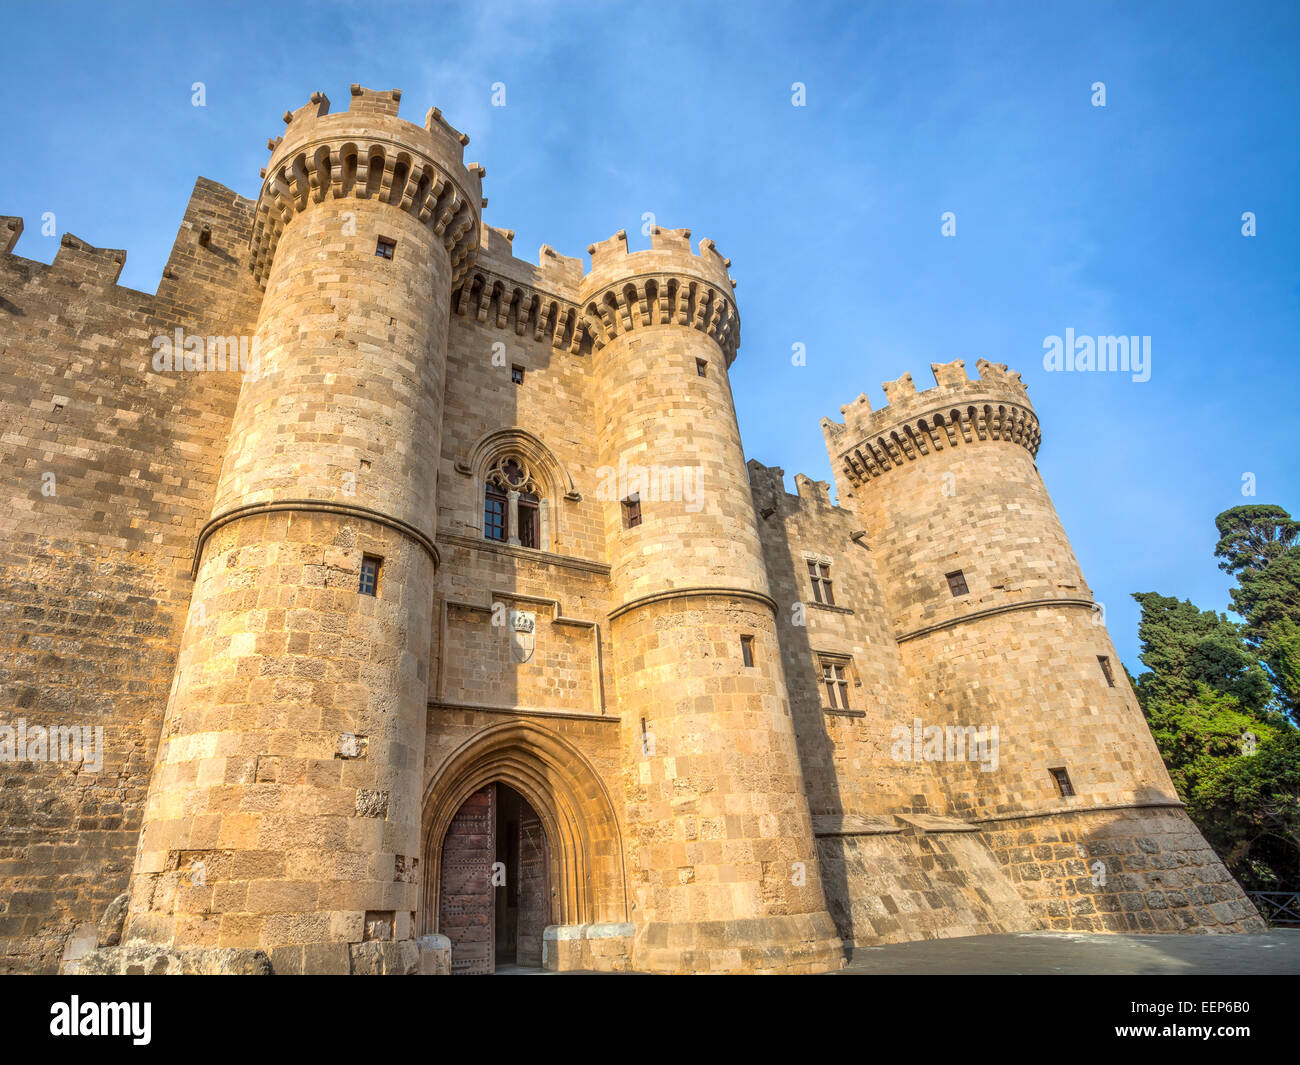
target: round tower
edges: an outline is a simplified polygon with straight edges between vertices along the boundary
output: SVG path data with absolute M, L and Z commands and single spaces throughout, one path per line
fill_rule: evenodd
M 843 965 L 842 947 L 826 909 L 790 713 L 774 617 L 727 372 L 737 350 L 739 325 L 726 261 L 707 240 L 694 255 L 687 231 L 654 229 L 651 250 L 628 253 L 625 232 L 590 248 L 593 266 L 582 282 L 580 304 L 592 334 L 602 503 L 611 572 L 613 671 L 622 720 L 635 924 L 634 969 L 655 971 L 822 971 Z
M 435 566 L 436 473 L 451 291 L 471 261 L 480 235 L 481 170 L 463 165 L 464 138 L 430 110 L 424 128 L 397 118 L 400 91 L 376 92 L 353 85 L 350 110 L 332 115 L 323 95 L 284 117 L 259 197 L 248 265 L 266 289 L 213 506 L 197 548 L 195 585 L 134 870 L 128 936 L 174 947 L 253 947 L 269 949 L 276 971 L 391 971 L 411 968 L 417 902 L 420 802 Z
M 1018 373 L 980 359 L 978 380 L 970 380 L 959 360 L 932 367 L 938 387 L 918 393 L 909 374 L 884 386 L 889 406 L 873 413 L 864 395 L 843 410 L 847 424 L 823 423 L 841 500 L 861 515 L 887 597 L 894 631 L 922 719 L 899 720 L 895 757 L 934 763 L 927 803 L 971 821 L 1061 810 L 1176 802 L 1176 796 L 1087 584 L 1034 461 L 1040 441 L 1039 423 Z M 966 726 L 960 743 L 934 739 L 931 727 Z M 994 747 L 972 754 L 970 727 L 986 729 Z

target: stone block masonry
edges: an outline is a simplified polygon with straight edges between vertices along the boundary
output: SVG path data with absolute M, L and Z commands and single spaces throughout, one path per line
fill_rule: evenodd
M 1097 658 L 1119 663 L 1035 463 L 1042 433 L 1023 382 L 1003 365 L 936 364 L 934 389 L 890 381 L 881 410 L 863 396 L 822 423 L 837 487 L 799 475 L 790 496 L 781 469 L 745 460 L 731 386 L 741 335 L 731 264 L 711 241 L 660 226 L 638 251 L 621 231 L 572 258 L 544 245 L 533 263 L 514 256 L 512 231 L 483 223 L 485 167 L 464 161 L 469 139 L 432 107 L 418 122 L 400 117 L 401 92 L 352 86 L 340 110 L 320 92 L 286 115 L 253 199 L 199 178 L 155 294 L 118 286 L 124 255 L 65 233 L 50 266 L 16 255 L 22 220 L 0 217 L 0 620 L 0 970 L 18 972 L 450 973 L 541 955 L 545 967 L 676 972 L 815 972 L 841 967 L 847 945 L 1022 930 L 1233 932 L 1260 922 L 1182 810 L 1128 685 L 1110 683 Z M 915 724 L 996 734 L 996 762 L 897 753 Z M 102 762 L 5 745 L 9 730 L 103 730 Z M 208 350 L 254 356 L 220 370 Z

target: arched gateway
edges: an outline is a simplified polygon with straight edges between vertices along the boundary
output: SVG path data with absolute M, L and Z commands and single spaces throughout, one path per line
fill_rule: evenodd
M 466 742 L 437 768 L 424 796 L 422 826 L 424 869 L 420 913 L 421 933 L 438 932 L 452 940 L 452 973 L 488 973 L 501 963 L 542 964 L 542 933 L 546 927 L 626 923 L 628 911 L 620 833 L 615 811 L 602 781 L 578 749 L 548 729 L 528 721 L 512 721 L 487 729 Z

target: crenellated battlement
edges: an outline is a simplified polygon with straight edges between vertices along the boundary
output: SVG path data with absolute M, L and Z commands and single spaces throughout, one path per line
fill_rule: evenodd
M 587 249 L 592 261 L 591 269 L 584 279 L 584 288 L 606 284 L 618 278 L 624 278 L 638 274 L 677 270 L 695 275 L 721 289 L 734 289 L 736 285 L 727 272 L 732 262 L 720 254 L 713 241 L 706 238 L 700 241 L 698 253 L 692 250 L 690 229 L 671 229 L 655 226 L 650 233 L 651 249 L 634 252 L 629 251 L 626 230 L 621 230 L 605 240 L 590 244 Z
M 476 164 L 464 165 L 463 154 L 469 138 L 446 122 L 438 108 L 428 110 L 423 128 L 398 117 L 401 90 L 375 91 L 352 85 L 349 111 L 331 115 L 329 99 L 322 93 L 313 93 L 307 105 L 284 113 L 285 133 L 267 143 L 272 153 L 258 198 L 249 266 L 260 284 L 266 279 L 281 234 L 295 214 L 330 198 L 373 199 L 415 216 L 441 238 L 451 257 L 454 280 L 462 278 L 478 249 L 484 168 Z
M 48 265 L 37 263 L 33 265 L 57 275 L 73 275 L 78 282 L 111 288 L 117 284 L 126 260 L 126 250 L 99 248 L 70 233 L 63 233 L 53 262 Z M 13 255 L 13 250 L 24 230 L 24 222 L 19 216 L 0 216 L 0 254 Z
M 48 264 L 26 259 L 14 253 L 13 249 L 24 230 L 23 220 L 16 216 L 0 216 L 0 253 L 20 263 L 25 263 L 30 270 L 44 272 L 53 277 L 77 284 L 85 284 L 101 288 L 111 288 L 117 285 L 126 260 L 126 252 L 121 249 L 99 248 L 70 233 L 64 233 L 52 262 Z
M 731 262 L 720 254 L 711 240 L 701 240 L 698 255 L 691 250 L 689 230 L 653 227 L 650 249 L 630 253 L 625 229 L 587 248 L 593 264 L 582 280 L 580 300 L 584 317 L 592 332 L 594 345 L 597 350 L 619 335 L 644 326 L 672 324 L 691 327 L 709 335 L 721 347 L 730 366 L 739 347 L 739 320 L 733 293 L 736 284 L 727 273 Z
M 126 250 L 100 248 L 70 233 L 63 233 L 54 258 L 50 265 L 30 260 L 14 254 L 13 250 L 24 230 L 23 220 L 16 216 L 0 216 L 0 253 L 22 262 L 27 262 L 34 269 L 81 284 L 88 284 L 98 287 L 113 287 L 117 285 L 126 260 Z
M 561 254 L 547 244 L 541 247 L 536 264 L 516 258 L 513 253 L 514 231 L 484 224 L 481 244 L 474 264 L 452 295 L 452 312 L 501 329 L 511 329 L 520 337 L 530 334 L 536 342 L 548 340 L 554 348 L 580 354 L 591 350 L 591 332 L 584 325 L 576 300 L 582 277 L 582 261 Z
M 490 323 L 501 329 L 511 329 L 520 337 L 530 333 L 535 341 L 549 340 L 553 348 L 581 354 L 591 349 L 592 334 L 572 301 L 485 268 L 482 264 L 475 263 L 452 296 L 452 309 L 459 316 L 470 316 L 481 323 Z
M 105 286 L 115 286 L 126 261 L 126 251 L 121 249 L 105 249 L 96 247 L 70 233 L 64 233 L 50 269 L 56 272 L 75 272 L 80 275 L 82 280 L 93 280 Z
M 890 469 L 947 446 L 989 439 L 1013 441 L 1036 455 L 1041 439 L 1039 425 L 1020 375 L 1003 364 L 994 364 L 982 359 L 977 362 L 978 380 L 968 378 L 963 359 L 944 364 L 931 364 L 937 387 L 918 392 L 910 373 L 882 385 L 888 404 L 874 412 L 865 393 L 841 409 L 844 424 L 823 418 L 821 424 L 833 464 L 841 465 L 853 483 L 864 483 Z
M 790 493 L 785 490 L 784 483 L 785 470 L 780 467 L 769 467 L 751 458 L 746 464 L 755 507 L 759 517 L 764 520 L 775 515 L 783 517 L 800 512 L 816 512 L 829 511 L 842 516 L 847 520 L 856 520 L 851 510 L 840 506 L 830 498 L 831 482 L 817 480 L 803 473 L 795 474 L 796 493 Z
M 482 237 L 475 263 L 481 268 L 573 303 L 578 301 L 583 274 L 583 265 L 580 259 L 563 255 L 548 245 L 541 245 L 536 262 L 530 262 L 516 257 L 513 250 L 514 231 L 486 224 L 482 228 Z

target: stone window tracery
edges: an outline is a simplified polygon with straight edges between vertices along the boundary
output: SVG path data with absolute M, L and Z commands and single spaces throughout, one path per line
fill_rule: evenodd
M 484 538 L 535 549 L 544 548 L 542 520 L 544 492 L 524 458 L 514 454 L 507 454 L 498 458 L 490 467 L 485 477 Z

